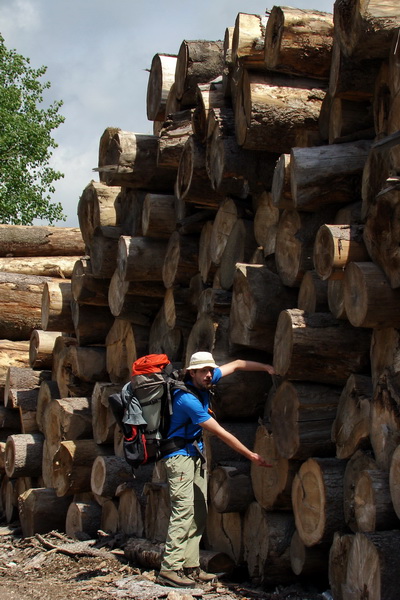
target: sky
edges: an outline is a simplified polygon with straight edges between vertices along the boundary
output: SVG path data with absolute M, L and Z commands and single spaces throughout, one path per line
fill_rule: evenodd
M 177 54 L 183 40 L 223 40 L 227 26 L 233 28 L 238 12 L 262 15 L 275 4 L 265 4 L 265 0 L 152 0 L 145 2 L 138 0 L 0 0 L 0 31 L 7 47 L 30 59 L 32 68 L 48 67 L 44 80 L 52 83 L 45 102 L 64 101 L 60 111 L 66 121 L 52 133 L 58 146 L 53 152 L 51 167 L 64 173 L 64 178 L 55 183 L 54 201 L 61 203 L 67 219 L 53 225 L 64 227 L 78 227 L 77 206 L 82 192 L 92 179 L 98 180 L 98 175 L 93 170 L 97 165 L 100 138 L 107 127 L 116 127 L 136 133 L 153 134 L 153 123 L 147 120 L 146 109 L 147 85 L 152 58 L 157 54 Z M 293 0 L 279 5 L 333 12 L 333 0 Z

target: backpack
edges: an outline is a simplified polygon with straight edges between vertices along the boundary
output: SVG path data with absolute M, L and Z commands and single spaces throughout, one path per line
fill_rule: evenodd
M 123 434 L 123 448 L 125 459 L 134 469 L 142 465 L 154 462 L 178 448 L 183 448 L 190 440 L 176 437 L 166 440 L 169 429 L 172 410 L 172 396 L 175 389 L 182 389 L 198 397 L 194 388 L 187 388 L 181 378 L 181 372 L 174 368 L 166 354 L 152 354 L 141 357 L 132 364 L 132 378 L 122 389 L 121 393 L 109 396 L 109 404 L 116 420 Z

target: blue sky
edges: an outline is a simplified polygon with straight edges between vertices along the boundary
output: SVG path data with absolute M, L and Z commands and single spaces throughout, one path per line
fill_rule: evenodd
M 52 165 L 66 176 L 56 184 L 55 200 L 62 203 L 67 220 L 56 225 L 78 227 L 76 211 L 80 195 L 88 183 L 99 176 L 91 170 L 97 166 L 98 149 L 100 138 L 105 128 L 111 126 L 139 133 L 152 133 L 152 124 L 146 117 L 146 100 L 148 73 L 153 56 L 158 53 L 177 54 L 182 40 L 206 39 L 211 40 L 224 39 L 225 28 L 234 26 L 237 13 L 263 14 L 272 7 L 259 0 L 167 0 L 153 0 L 146 2 L 135 0 L 0 0 L 0 31 L 5 39 L 6 46 L 29 58 L 33 67 L 47 66 L 46 80 L 51 82 L 49 101 L 63 100 L 64 104 L 60 112 L 67 120 L 53 134 L 59 146 L 53 153 Z M 289 5 L 299 8 L 314 8 L 328 12 L 333 12 L 333 0 L 293 0 Z

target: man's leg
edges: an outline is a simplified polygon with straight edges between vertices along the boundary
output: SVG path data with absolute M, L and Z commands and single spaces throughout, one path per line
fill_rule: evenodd
M 193 497 L 194 513 L 191 525 L 188 534 L 184 563 L 184 567 L 198 567 L 200 563 L 200 553 L 199 551 L 201 538 L 203 534 L 206 525 L 207 511 L 207 472 L 202 466 L 200 458 L 194 458 L 194 465 L 193 488 Z

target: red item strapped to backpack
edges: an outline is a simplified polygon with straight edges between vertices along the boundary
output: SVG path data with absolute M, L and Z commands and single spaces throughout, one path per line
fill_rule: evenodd
M 170 364 L 170 360 L 166 354 L 150 354 L 136 360 L 132 365 L 132 377 L 139 375 L 141 375 L 159 372 L 169 364 Z

